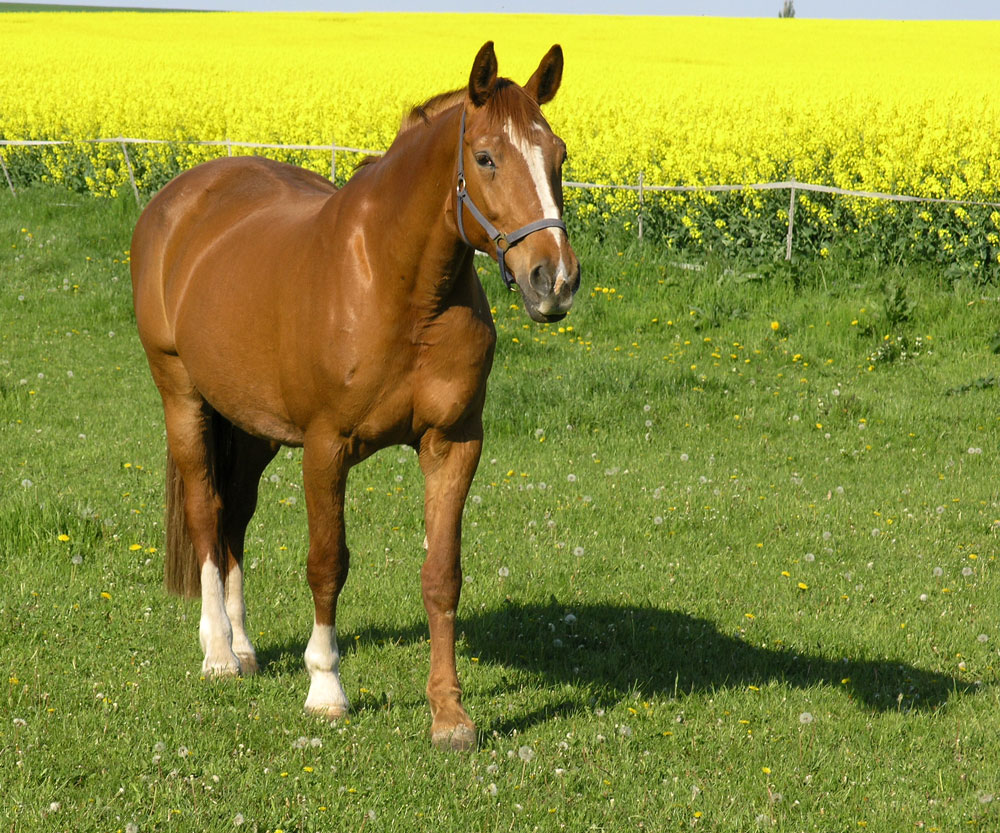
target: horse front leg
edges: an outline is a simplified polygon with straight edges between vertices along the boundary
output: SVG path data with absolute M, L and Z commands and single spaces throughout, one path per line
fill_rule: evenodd
M 343 717 L 349 709 L 349 703 L 339 676 L 340 655 L 337 641 L 336 626 L 337 601 L 348 574 L 349 558 L 344 529 L 344 496 L 349 465 L 342 445 L 324 438 L 312 439 L 307 437 L 303 460 L 303 467 L 310 540 L 307 575 L 314 601 L 315 614 L 312 633 L 305 652 L 305 663 L 310 676 L 310 686 L 305 705 L 306 712 L 334 720 Z
M 429 623 L 431 655 L 427 694 L 432 716 L 431 739 L 434 746 L 443 749 L 468 750 L 476 745 L 476 729 L 462 704 L 455 657 L 455 618 L 460 596 L 462 580 L 460 557 L 462 515 L 466 498 L 479 460 L 482 446 L 482 425 L 478 417 L 461 435 L 449 436 L 436 430 L 429 431 L 422 437 L 419 449 L 420 464 L 425 477 L 425 520 L 427 540 L 427 554 L 421 573 L 423 600 Z

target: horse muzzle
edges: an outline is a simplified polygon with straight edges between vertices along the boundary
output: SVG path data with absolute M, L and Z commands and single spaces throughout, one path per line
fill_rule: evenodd
M 521 291 L 525 309 L 532 320 L 541 323 L 555 322 L 563 319 L 572 306 L 574 296 L 580 284 L 580 264 L 568 246 L 561 259 L 556 263 L 546 260 L 531 266 L 526 278 L 516 274 L 516 281 Z

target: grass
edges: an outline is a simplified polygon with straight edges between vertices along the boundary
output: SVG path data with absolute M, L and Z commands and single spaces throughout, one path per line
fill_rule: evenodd
M 339 610 L 344 681 L 355 711 L 332 726 L 301 713 L 308 684 L 302 658 L 312 613 L 305 573 L 306 522 L 297 451 L 283 452 L 265 475 L 247 546 L 249 623 L 264 669 L 257 677 L 218 683 L 199 679 L 198 606 L 165 595 L 161 587 L 163 418 L 133 324 L 126 258 L 135 205 L 40 187 L 0 199 L 0 603 L 2 827 L 13 830 L 371 831 L 392 830 L 944 830 L 997 826 L 998 740 L 998 396 L 997 287 L 947 280 L 936 272 L 840 259 L 751 268 L 733 261 L 682 263 L 652 248 L 575 240 L 586 273 L 576 308 L 561 326 L 532 325 L 484 260 L 481 275 L 496 309 L 499 343 L 486 414 L 487 446 L 466 512 L 459 662 L 466 703 L 481 732 L 479 750 L 467 756 L 437 754 L 429 747 L 424 689 L 429 651 L 419 590 L 422 483 L 412 451 L 389 448 L 353 471 L 347 523 L 353 570 Z

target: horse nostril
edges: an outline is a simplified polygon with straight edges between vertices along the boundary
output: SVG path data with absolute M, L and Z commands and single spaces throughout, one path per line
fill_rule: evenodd
M 551 275 L 543 264 L 533 267 L 529 276 L 529 284 L 536 293 L 540 295 L 548 295 L 552 290 L 552 282 Z

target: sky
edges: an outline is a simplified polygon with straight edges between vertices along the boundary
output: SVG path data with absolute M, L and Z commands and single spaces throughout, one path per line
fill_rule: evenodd
M 496 12 L 507 13 L 528 12 L 708 16 L 737 17 L 776 17 L 783 0 L 605 0 L 429 0 L 63 0 L 75 5 L 114 6 L 253 11 L 441 11 Z M 1000 20 L 1000 0 L 796 0 L 795 9 L 797 18 L 920 20 Z M 54 0 L 35 0 L 48 3 Z

